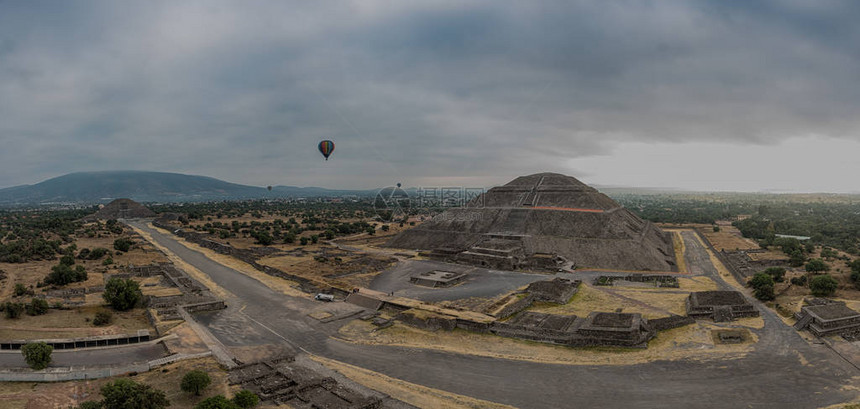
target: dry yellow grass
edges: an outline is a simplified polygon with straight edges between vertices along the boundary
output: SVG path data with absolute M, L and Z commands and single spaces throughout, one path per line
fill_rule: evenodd
M 440 390 L 430 388 L 387 376 L 383 374 L 330 359 L 311 355 L 312 359 L 362 385 L 389 395 L 394 398 L 421 408 L 441 408 L 460 409 L 483 408 L 503 409 L 512 407 L 510 406 L 473 398 Z
M 740 358 L 750 352 L 757 339 L 753 334 L 753 343 L 736 345 L 715 345 L 710 331 L 722 328 L 710 323 L 701 322 L 683 327 L 661 332 L 651 341 L 647 349 L 610 347 L 575 348 L 500 337 L 494 335 L 474 333 L 461 330 L 429 332 L 400 324 L 382 330 L 374 331 L 376 326 L 356 319 L 342 328 L 339 335 L 344 340 L 359 344 L 386 345 L 437 350 L 469 355 L 557 364 L 582 365 L 629 365 L 660 360 L 690 360 L 731 359 Z
M 684 301 L 688 294 L 656 289 L 625 288 L 621 287 L 599 288 L 584 283 L 568 304 L 560 305 L 549 303 L 535 303 L 530 310 L 539 312 L 562 315 L 575 315 L 581 317 L 587 316 L 590 312 L 599 311 L 610 312 L 620 308 L 625 312 L 642 314 L 645 318 L 655 318 L 664 317 L 671 314 L 684 315 Z
M 6 340 L 19 339 L 44 339 L 93 336 L 130 333 L 143 329 L 154 330 L 149 324 L 142 309 L 136 309 L 125 312 L 113 312 L 113 320 L 111 325 L 100 327 L 93 326 L 91 322 L 100 307 L 84 307 L 70 310 L 50 310 L 46 315 L 36 316 L 23 315 L 18 319 L 0 319 L 0 339 Z

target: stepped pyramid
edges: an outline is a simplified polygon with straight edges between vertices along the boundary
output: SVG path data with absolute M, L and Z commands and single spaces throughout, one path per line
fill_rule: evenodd
M 154 212 L 139 203 L 129 199 L 123 198 L 114 200 L 106 205 L 95 213 L 84 218 L 83 221 L 89 221 L 115 219 L 136 218 L 143 218 L 157 216 Z
M 476 265 L 508 269 L 539 267 L 552 268 L 565 261 L 571 261 L 579 268 L 594 268 L 628 270 L 677 271 L 671 235 L 650 223 L 641 219 L 604 194 L 572 177 L 553 173 L 540 173 L 516 178 L 503 186 L 495 187 L 474 199 L 464 207 L 451 209 L 412 229 L 405 231 L 391 239 L 386 246 L 397 248 L 432 250 L 435 257 Z

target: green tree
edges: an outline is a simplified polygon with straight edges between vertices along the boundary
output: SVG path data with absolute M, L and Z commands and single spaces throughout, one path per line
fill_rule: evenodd
M 168 407 L 170 403 L 164 392 L 153 388 L 149 385 L 141 384 L 129 379 L 119 379 L 111 383 L 104 385 L 101 389 L 101 393 L 104 398 L 102 402 L 104 409 L 163 409 Z
M 182 390 L 199 396 L 202 390 L 209 386 L 211 379 L 206 372 L 199 370 L 193 370 L 185 374 L 182 380 L 180 386 Z
M 716 225 L 714 225 L 713 228 L 713 232 L 720 232 L 720 226 Z
M 813 259 L 806 263 L 805 268 L 807 272 L 815 273 L 820 272 L 828 271 L 831 267 L 821 259 Z
M 781 267 L 769 267 L 763 272 L 771 276 L 775 282 L 783 282 L 786 273 L 786 269 Z
M 21 349 L 23 355 L 26 363 L 34 370 L 38 370 L 45 369 L 50 364 L 53 347 L 43 342 L 25 344 Z
M 813 295 L 821 297 L 830 296 L 834 294 L 838 286 L 838 282 L 833 277 L 828 274 L 824 274 L 812 278 L 809 282 L 809 287 Z
M 21 314 L 24 312 L 25 308 L 24 304 L 20 303 L 10 302 L 6 302 L 4 305 L 5 317 L 8 319 L 15 319 L 20 318 Z
M 70 266 L 66 264 L 59 264 L 52 267 L 52 270 L 44 280 L 45 283 L 60 286 L 75 282 L 87 281 L 88 275 L 84 267 L 80 265 L 74 267 L 74 269 Z
M 766 273 L 758 273 L 749 281 L 749 285 L 753 288 L 755 297 L 762 301 L 769 301 L 775 298 L 773 277 Z
M 254 407 L 259 404 L 259 397 L 254 393 L 248 390 L 241 390 L 235 394 L 233 398 L 233 402 L 239 407 L 243 409 L 249 409 Z
M 116 277 L 112 277 L 105 286 L 103 297 L 105 301 L 118 311 L 125 311 L 134 307 L 142 299 L 142 294 L 138 283 L 131 279 L 123 279 Z
M 308 238 L 306 237 L 300 237 L 300 243 L 303 247 L 304 246 L 308 244 Z
M 59 263 L 63 265 L 71 266 L 75 264 L 75 261 L 73 256 L 67 254 L 62 256 Z
M 206 399 L 194 406 L 194 409 L 240 409 L 240 407 L 235 403 L 222 395 L 217 395 Z
M 49 305 L 47 301 L 43 299 L 39 298 L 33 298 L 26 308 L 26 313 L 33 316 L 42 315 L 47 313 L 49 309 Z
M 131 239 L 127 238 L 119 238 L 114 241 L 113 245 L 116 250 L 124 252 L 129 252 L 130 248 L 134 243 Z

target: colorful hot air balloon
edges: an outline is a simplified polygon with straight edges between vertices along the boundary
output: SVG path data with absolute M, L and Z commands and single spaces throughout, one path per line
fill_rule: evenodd
M 318 148 L 318 149 L 322 154 L 325 158 L 327 160 L 333 151 L 335 147 L 333 142 L 329 140 L 324 140 L 319 143 Z

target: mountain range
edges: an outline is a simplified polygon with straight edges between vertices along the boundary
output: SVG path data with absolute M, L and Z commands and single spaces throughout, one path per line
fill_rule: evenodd
M 0 206 L 13 206 L 59 204 L 81 204 L 104 203 L 117 198 L 127 198 L 140 202 L 192 202 L 228 200 L 300 197 L 311 197 L 355 195 L 365 196 L 375 194 L 376 190 L 337 190 L 314 187 L 274 186 L 270 192 L 267 188 L 232 183 L 209 177 L 174 173 L 142 171 L 103 171 L 71 173 L 31 185 L 24 185 L 0 189 Z

